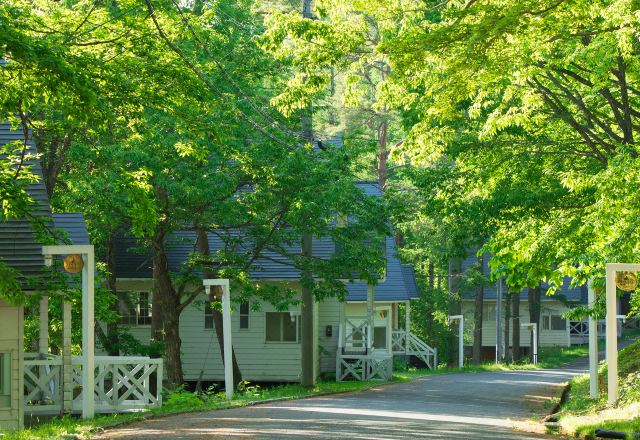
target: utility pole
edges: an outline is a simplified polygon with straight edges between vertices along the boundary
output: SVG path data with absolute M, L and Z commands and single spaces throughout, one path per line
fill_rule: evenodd
M 500 364 L 503 356 L 502 347 L 502 277 L 499 277 L 497 284 L 496 316 L 496 363 Z
M 301 282 L 302 286 L 301 291 L 302 300 L 301 321 L 301 386 L 310 388 L 315 386 L 314 345 L 313 327 L 314 325 L 314 301 L 312 289 L 313 279 L 310 270 L 304 269 L 301 273 Z M 307 143 L 313 143 L 312 112 L 311 104 L 303 112 L 301 119 L 301 127 L 303 140 Z M 307 262 L 312 258 L 312 236 L 305 232 L 302 237 L 301 244 L 301 253 Z M 311 0 L 303 0 L 302 17 L 308 19 L 312 19 L 311 6 Z

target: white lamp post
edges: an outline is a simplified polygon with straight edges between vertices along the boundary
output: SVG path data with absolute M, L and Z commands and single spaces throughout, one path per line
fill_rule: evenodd
M 537 323 L 525 323 L 520 325 L 522 326 L 520 327 L 525 327 L 527 328 L 532 332 L 533 340 L 532 352 L 533 364 L 536 365 L 538 360 L 538 352 Z
M 83 361 L 82 376 L 82 415 L 84 419 L 93 418 L 95 411 L 94 395 L 95 381 L 94 370 L 95 366 L 94 325 L 94 276 L 95 272 L 94 251 L 94 245 L 54 245 L 52 246 L 43 246 L 42 253 L 45 257 L 45 265 L 51 265 L 53 255 L 65 255 L 69 257 L 80 256 L 82 260 L 81 270 L 82 274 L 82 357 Z M 65 268 L 71 273 L 78 273 L 74 270 L 70 270 L 67 266 L 67 262 L 65 258 Z M 75 268 L 80 269 L 79 261 L 71 260 L 75 264 Z
M 598 349 L 597 320 L 595 316 L 589 316 L 588 320 L 589 330 L 588 328 L 589 336 L 589 359 L 590 381 L 590 398 L 595 400 L 598 396 L 598 387 L 597 376 L 599 359 L 598 358 Z M 593 286 L 593 280 L 588 280 L 588 303 L 589 307 L 593 307 L 596 300 L 595 290 Z
M 202 281 L 208 296 L 211 290 L 211 286 L 221 286 L 222 290 L 222 305 L 223 325 L 224 355 L 225 386 L 226 396 L 229 401 L 234 395 L 233 382 L 232 344 L 231 323 L 231 311 L 230 300 L 229 279 L 205 279 Z
M 618 399 L 618 362 L 617 339 L 617 317 L 616 273 L 625 271 L 632 272 L 636 272 L 640 271 L 640 264 L 614 263 L 608 263 L 606 267 L 606 350 L 608 370 L 607 380 L 608 384 L 608 405 L 615 405 Z
M 459 368 L 463 368 L 463 339 L 464 319 L 464 315 L 453 315 L 449 317 L 449 323 L 454 322 L 452 321 L 458 320 L 459 337 L 458 344 L 459 355 L 458 364 Z

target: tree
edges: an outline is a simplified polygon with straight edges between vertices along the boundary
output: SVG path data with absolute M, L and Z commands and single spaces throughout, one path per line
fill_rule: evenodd
M 472 359 L 474 364 L 481 364 L 482 336 L 483 317 L 484 297 L 484 287 L 482 284 L 476 287 L 474 305 L 473 338 L 473 354 Z M 480 255 L 478 258 L 478 263 L 480 267 L 480 273 L 483 273 L 484 261 L 484 256 Z

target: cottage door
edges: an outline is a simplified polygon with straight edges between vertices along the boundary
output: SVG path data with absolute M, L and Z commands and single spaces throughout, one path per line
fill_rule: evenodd
M 391 306 L 379 306 L 375 308 L 374 317 L 374 332 L 373 334 L 374 338 L 373 345 L 375 349 L 384 350 L 388 350 L 389 333 L 391 330 Z

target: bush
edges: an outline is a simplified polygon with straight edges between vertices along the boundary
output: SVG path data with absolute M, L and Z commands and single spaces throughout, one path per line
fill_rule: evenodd
M 165 408 L 197 408 L 203 406 L 205 403 L 203 399 L 197 394 L 185 390 L 183 385 L 170 392 L 169 393 L 165 400 L 164 405 Z
M 620 351 L 619 356 L 619 374 L 623 377 L 628 375 L 632 373 L 640 371 L 640 338 Z
M 404 372 L 408 371 L 409 361 L 405 358 L 397 357 L 393 357 L 393 371 L 396 372 Z

